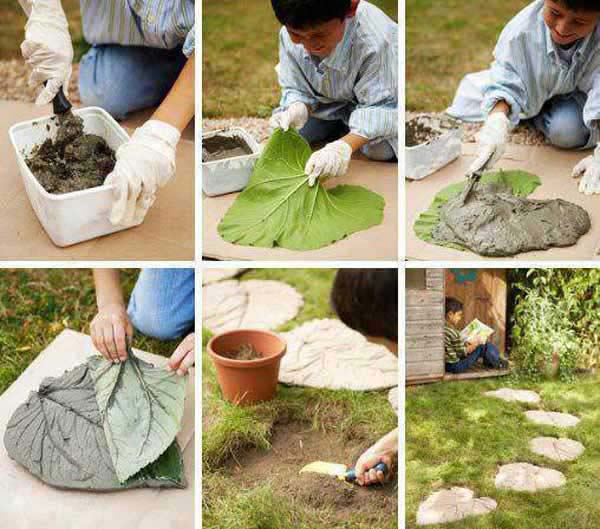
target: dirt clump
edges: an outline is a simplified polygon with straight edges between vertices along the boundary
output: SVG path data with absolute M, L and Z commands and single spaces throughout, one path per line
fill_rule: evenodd
M 208 162 L 241 156 L 252 154 L 252 150 L 243 139 L 235 136 L 217 135 L 202 139 L 202 162 Z
M 247 361 L 262 358 L 262 356 L 252 345 L 248 344 L 243 344 L 237 350 L 233 351 L 227 351 L 219 353 L 218 354 L 223 357 L 230 359 Z
M 48 138 L 40 145 L 36 146 L 25 160 L 29 168 L 46 191 L 50 193 L 61 194 L 90 188 L 102 185 L 106 177 L 113 169 L 116 161 L 114 152 L 108 145 L 104 139 L 97 135 L 83 133 L 83 120 L 70 112 L 58 116 L 59 123 L 55 139 Z

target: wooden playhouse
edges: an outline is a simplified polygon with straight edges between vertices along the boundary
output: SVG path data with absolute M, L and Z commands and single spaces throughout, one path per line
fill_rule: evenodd
M 505 269 L 406 269 L 406 384 L 417 384 L 437 381 L 488 377 L 508 374 L 508 370 L 486 369 L 479 367 L 459 375 L 445 374 L 444 357 L 443 332 L 445 317 L 445 297 L 454 297 L 463 303 L 465 324 L 476 318 L 493 328 L 492 341 L 504 355 L 506 351 L 506 314 L 507 294 L 506 273 Z

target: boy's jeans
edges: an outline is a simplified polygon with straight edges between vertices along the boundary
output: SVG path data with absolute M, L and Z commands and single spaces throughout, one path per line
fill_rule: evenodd
M 180 47 L 170 50 L 133 46 L 111 45 L 95 45 L 85 54 L 80 63 L 79 86 L 81 101 L 84 106 L 98 106 L 104 109 L 116 119 L 123 119 L 128 113 L 158 105 L 165 97 L 179 75 L 187 60 Z
M 478 359 L 482 356 L 483 360 L 484 366 L 493 368 L 497 368 L 500 364 L 500 354 L 496 346 L 490 342 L 486 344 L 480 345 L 470 354 L 465 358 L 454 363 L 446 363 L 445 366 L 446 371 L 450 373 L 462 373 L 474 366 Z
M 348 127 L 340 120 L 324 120 L 313 117 L 311 117 L 299 132 L 309 144 L 333 141 L 340 138 L 349 132 Z M 387 140 L 367 143 L 361 150 L 363 154 L 372 160 L 379 161 L 392 161 L 395 157 L 395 152 Z
M 134 327 L 143 334 L 163 340 L 175 339 L 194 331 L 194 269 L 143 269 L 139 276 L 129 301 L 128 312 L 129 317 Z
M 583 106 L 585 102 L 585 94 L 574 93 L 555 97 L 546 102 L 540 113 L 532 119 L 533 125 L 555 146 L 566 149 L 574 149 L 589 148 L 595 146 L 594 141 L 589 145 L 591 135 L 583 120 Z

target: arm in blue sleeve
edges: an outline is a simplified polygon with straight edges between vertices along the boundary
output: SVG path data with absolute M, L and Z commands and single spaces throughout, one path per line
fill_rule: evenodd
M 183 52 L 188 58 L 195 50 L 195 23 L 188 33 L 184 42 L 183 48 Z

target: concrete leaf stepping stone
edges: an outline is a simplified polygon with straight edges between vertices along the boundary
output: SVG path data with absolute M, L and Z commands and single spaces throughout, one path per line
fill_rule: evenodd
M 417 514 L 417 525 L 426 525 L 448 523 L 462 520 L 468 517 L 484 515 L 494 511 L 497 507 L 497 503 L 491 498 L 486 497 L 478 498 L 474 498 L 474 492 L 466 488 L 453 487 L 453 488 L 438 491 L 427 498 L 419 507 Z
M 237 276 L 247 269 L 239 268 L 217 269 L 202 269 L 202 285 L 206 285 L 212 283 L 224 280 L 233 278 Z
M 562 473 L 556 470 L 537 466 L 527 463 L 514 463 L 501 466 L 495 480 L 495 484 L 497 488 L 529 492 L 534 493 L 541 490 L 560 487 L 566 484 L 566 478 Z
M 392 407 L 396 414 L 398 414 L 399 396 L 399 391 L 398 387 L 395 387 L 390 390 L 388 394 L 388 401 Z
M 398 358 L 382 345 L 369 342 L 362 334 L 349 328 L 342 321 L 335 319 L 311 320 L 289 332 L 280 334 L 287 341 L 287 352 L 282 358 L 280 368 L 279 381 L 287 384 L 320 388 L 357 390 L 364 391 L 390 388 L 398 385 Z
M 565 413 L 555 412 L 551 412 L 536 410 L 526 411 L 525 414 L 528 419 L 538 424 L 547 425 L 562 428 L 567 428 L 576 426 L 580 421 L 580 419 L 573 415 Z
M 584 452 L 585 448 L 581 443 L 573 440 L 564 438 L 541 437 L 530 440 L 530 449 L 535 453 L 559 462 L 566 461 L 574 461 Z
M 245 281 L 227 280 L 206 285 L 203 289 L 203 325 L 215 334 L 235 329 L 248 328 L 272 330 L 293 319 L 298 313 L 303 304 L 303 298 L 297 290 L 284 282 L 269 280 L 251 280 Z
M 506 388 L 502 388 L 495 391 L 489 391 L 484 394 L 487 396 L 495 397 L 512 403 L 514 401 L 531 404 L 537 404 L 541 401 L 541 397 L 536 392 L 527 390 L 518 390 Z

